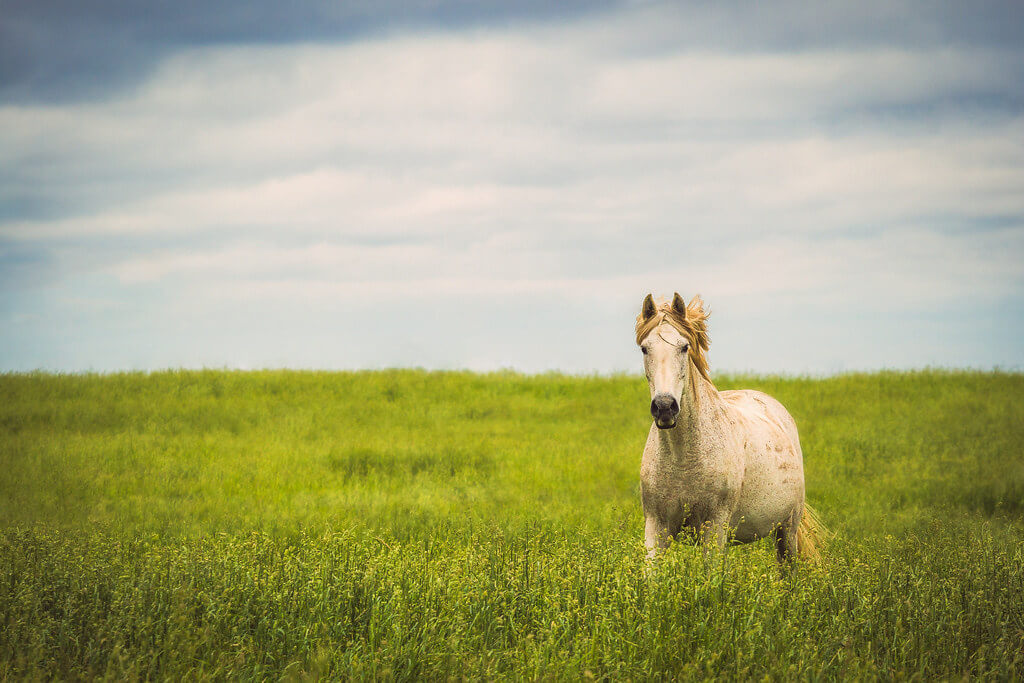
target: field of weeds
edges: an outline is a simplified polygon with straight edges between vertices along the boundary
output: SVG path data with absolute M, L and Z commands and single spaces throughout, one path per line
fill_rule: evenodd
M 0 376 L 0 678 L 653 678 L 1021 678 L 1024 663 L 1024 375 L 1003 373 L 935 372 L 858 374 L 822 379 L 716 376 L 718 388 L 758 388 L 780 399 L 797 419 L 805 455 L 808 498 L 835 534 L 820 561 L 780 575 L 767 541 L 712 555 L 679 543 L 651 566 L 644 559 L 637 475 L 649 421 L 647 385 L 640 377 L 401 372 L 173 372 L 87 375 L 11 374 Z

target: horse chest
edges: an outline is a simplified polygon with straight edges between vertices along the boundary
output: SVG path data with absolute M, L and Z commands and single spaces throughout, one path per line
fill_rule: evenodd
M 697 523 L 706 520 L 714 510 L 728 504 L 738 489 L 734 481 L 736 477 L 726 463 L 715 460 L 689 461 L 683 458 L 656 457 L 644 458 L 641 468 L 641 485 L 644 509 L 662 519 L 680 521 L 700 518 Z

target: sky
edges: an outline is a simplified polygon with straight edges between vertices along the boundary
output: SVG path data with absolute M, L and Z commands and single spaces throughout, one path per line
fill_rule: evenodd
M 632 326 L 645 294 L 702 296 L 710 309 L 711 371 L 818 374 L 887 368 L 1024 368 L 1024 5 L 1018 2 L 693 2 L 269 2 L 0 1 L 0 371 L 108 371 L 174 368 L 424 368 L 584 373 L 642 372 Z

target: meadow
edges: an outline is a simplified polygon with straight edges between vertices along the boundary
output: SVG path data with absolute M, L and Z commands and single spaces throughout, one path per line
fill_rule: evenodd
M 715 375 L 718 388 L 757 388 L 778 397 L 797 419 L 804 451 L 808 498 L 834 533 L 821 560 L 780 573 L 766 541 L 713 554 L 679 543 L 651 565 L 645 561 L 638 484 L 640 454 L 650 422 L 646 382 L 640 376 L 584 377 L 401 370 L 376 372 L 204 371 L 96 375 L 0 374 L 0 679 L 421 679 L 880 679 L 1023 678 L 1024 662 L 1024 374 L 948 371 L 886 372 L 817 379 Z

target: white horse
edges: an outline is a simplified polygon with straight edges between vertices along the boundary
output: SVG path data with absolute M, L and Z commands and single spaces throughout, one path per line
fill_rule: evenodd
M 715 542 L 722 549 L 729 539 L 745 543 L 769 536 L 774 538 L 778 560 L 782 563 L 794 556 L 815 557 L 823 529 L 805 502 L 803 462 L 796 424 L 784 407 L 770 396 L 754 390 L 718 391 L 708 376 L 707 352 L 709 345 L 703 301 L 696 295 L 687 305 L 677 292 L 671 301 L 656 302 L 648 293 L 636 322 L 636 341 L 643 353 L 645 371 L 650 387 L 653 422 L 644 450 L 641 467 L 641 491 L 645 520 L 645 543 L 652 557 L 685 527 L 695 530 L 698 538 Z

